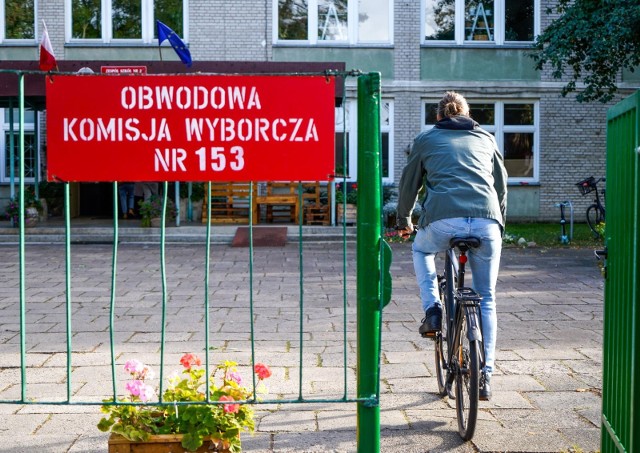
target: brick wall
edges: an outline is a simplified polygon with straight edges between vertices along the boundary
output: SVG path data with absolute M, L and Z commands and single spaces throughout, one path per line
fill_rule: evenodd
M 272 0 L 246 0 L 235 2 L 220 0 L 191 0 L 189 8 L 189 20 L 190 48 L 193 58 L 199 60 L 224 61 L 266 61 L 270 59 L 270 52 L 272 31 L 271 12 Z
M 64 0 L 49 0 L 37 2 L 38 9 L 37 14 L 38 20 L 36 26 L 36 37 L 39 44 L 43 31 L 42 19 L 45 21 L 53 50 L 57 60 L 65 60 L 65 54 L 64 50 L 65 34 Z

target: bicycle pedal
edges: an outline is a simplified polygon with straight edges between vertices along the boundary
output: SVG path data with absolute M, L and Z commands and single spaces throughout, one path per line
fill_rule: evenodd
M 441 332 L 434 331 L 432 332 L 428 332 L 421 334 L 422 337 L 434 340 L 438 337 L 436 336 Z

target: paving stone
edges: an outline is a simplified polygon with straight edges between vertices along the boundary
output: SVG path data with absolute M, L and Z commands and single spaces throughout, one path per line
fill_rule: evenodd
M 551 410 L 558 407 L 563 407 L 572 410 L 585 409 L 593 407 L 599 407 L 601 403 L 601 398 L 592 392 L 585 391 L 563 392 L 532 392 L 526 393 L 527 398 L 531 400 L 533 404 L 543 410 Z
M 29 436 L 35 432 L 48 420 L 49 416 L 46 414 L 37 415 L 27 414 L 21 414 L 19 415 L 14 415 L 10 417 L 4 417 L 1 425 L 0 423 L 0 439 L 4 436 L 20 436 L 24 435 Z
M 292 432 L 294 433 L 304 431 L 317 431 L 317 421 L 315 413 L 306 411 L 302 412 L 284 411 L 280 411 L 265 416 L 260 420 L 259 427 L 260 431 L 277 432 Z
M 560 428 L 560 433 L 565 436 L 570 444 L 571 451 L 600 452 L 601 443 L 600 442 L 601 434 L 599 428 L 586 428 L 582 429 Z M 568 447 L 566 451 L 569 451 Z
M 10 446 L 10 450 L 4 450 L 11 453 L 32 453 L 36 451 L 39 453 L 54 453 L 67 452 L 77 440 L 78 435 L 68 434 L 62 432 L 54 435 L 42 435 L 38 434 L 21 436 L 9 435 L 11 436 L 0 436 L 0 445 L 5 446 Z M 103 451 L 106 452 L 106 442 L 105 442 Z
M 79 435 L 83 434 L 88 426 L 96 426 L 103 416 L 104 415 L 97 412 L 92 414 L 58 414 L 47 419 L 38 429 L 38 433 L 44 435 L 55 435 L 56 433 L 75 434 Z M 97 427 L 95 431 L 99 431 Z
M 566 360 L 577 359 L 581 359 L 584 357 L 579 352 L 574 350 L 565 348 L 561 349 L 556 348 L 548 349 L 536 348 L 538 349 L 515 349 L 514 352 L 527 361 L 546 360 L 563 360 L 566 365 Z
M 555 452 L 566 450 L 571 446 L 565 437 L 559 432 L 548 427 L 540 429 L 531 428 L 527 426 L 514 428 L 515 427 L 502 427 L 499 423 L 493 422 L 486 422 L 477 424 L 476 432 L 474 436 L 473 442 L 479 451 L 486 452 L 506 451 L 517 452 Z
M 519 392 L 526 391 L 541 391 L 545 389 L 538 381 L 531 376 L 525 375 L 506 375 L 494 374 L 491 379 L 492 391 L 496 393 L 504 391 L 515 391 Z

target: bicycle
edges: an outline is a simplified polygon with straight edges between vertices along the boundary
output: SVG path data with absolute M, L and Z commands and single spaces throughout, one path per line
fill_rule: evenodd
M 599 224 L 605 222 L 605 209 L 603 204 L 601 203 L 599 191 L 597 185 L 600 181 L 605 182 L 607 178 L 599 178 L 597 180 L 592 176 L 576 183 L 583 196 L 595 191 L 594 203 L 589 206 L 586 211 L 586 219 L 589 227 L 593 233 L 595 238 L 600 237 L 600 233 L 597 229 Z M 602 192 L 603 198 L 605 192 L 603 188 Z
M 436 370 L 439 394 L 443 396 L 447 395 L 456 401 L 456 410 L 459 434 L 465 440 L 470 440 L 474 434 L 477 418 L 479 396 L 480 374 L 485 365 L 480 308 L 481 296 L 471 288 L 464 286 L 465 265 L 468 259 L 466 254 L 469 249 L 480 246 L 480 239 L 476 237 L 452 238 L 449 249 L 445 252 L 445 262 L 444 273 L 438 276 L 439 287 L 443 310 L 441 331 L 435 334 L 435 350 Z M 450 391 L 455 380 L 455 395 Z

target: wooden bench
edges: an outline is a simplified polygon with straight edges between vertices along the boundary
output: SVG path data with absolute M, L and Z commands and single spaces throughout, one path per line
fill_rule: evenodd
M 230 182 L 211 182 L 211 193 L 208 194 L 205 185 L 205 197 L 203 201 L 202 222 L 207 223 L 207 208 L 209 196 L 211 197 L 211 223 L 229 223 L 238 224 L 249 223 L 249 214 L 253 210 L 253 222 L 255 225 L 258 221 L 257 209 L 255 203 L 255 199 L 257 191 L 254 183 L 253 189 L 253 197 L 254 203 L 250 205 L 252 189 L 250 183 Z
M 260 213 L 260 206 L 265 206 L 266 222 L 272 223 L 277 220 L 282 220 L 291 223 L 299 224 L 301 212 L 303 224 L 330 225 L 330 209 L 328 205 L 328 198 L 323 200 L 322 193 L 324 186 L 317 182 L 267 182 L 265 190 L 265 194 L 256 196 L 256 204 Z M 300 185 L 302 193 L 299 195 Z
M 271 223 L 276 219 L 284 219 L 288 222 L 293 223 L 298 223 L 299 207 L 299 199 L 297 191 L 298 183 L 288 182 L 266 182 L 265 193 L 256 197 L 257 212 L 259 213 L 262 206 L 266 206 L 266 222 Z

